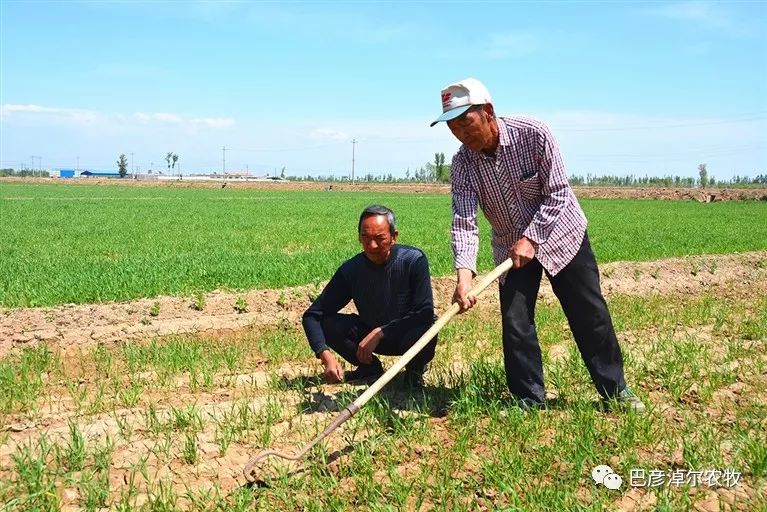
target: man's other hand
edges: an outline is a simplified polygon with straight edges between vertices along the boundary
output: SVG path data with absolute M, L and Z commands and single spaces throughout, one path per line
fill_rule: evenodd
M 359 361 L 364 364 L 371 364 L 372 362 L 373 353 L 383 338 L 383 333 L 381 327 L 376 327 L 359 343 L 356 354 Z
M 510 256 L 516 269 L 521 268 L 532 260 L 535 256 L 535 248 L 530 240 L 526 237 L 522 237 L 511 247 Z
M 344 371 L 342 367 L 329 350 L 326 350 L 320 354 L 320 358 L 324 366 L 324 377 L 327 383 L 338 383 L 343 381 Z
M 475 305 L 477 301 L 477 297 L 473 295 L 469 295 L 472 285 L 473 274 L 471 270 L 462 268 L 457 270 L 457 284 L 453 295 L 452 302 L 459 304 L 459 313 L 463 313 Z

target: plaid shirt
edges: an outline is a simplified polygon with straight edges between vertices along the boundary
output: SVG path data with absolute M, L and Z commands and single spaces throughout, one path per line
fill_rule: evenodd
M 523 236 L 529 238 L 535 246 L 536 258 L 551 275 L 555 275 L 570 262 L 577 252 L 583 239 L 587 222 L 584 214 L 569 184 L 556 141 L 546 125 L 535 119 L 522 116 L 496 118 L 499 130 L 499 143 L 493 158 L 462 146 L 453 159 L 451 172 L 453 221 L 451 233 L 455 267 L 471 269 L 476 275 L 476 262 L 478 242 L 477 206 L 481 208 L 492 227 L 492 244 L 495 263 L 499 264 L 509 257 L 511 247 Z

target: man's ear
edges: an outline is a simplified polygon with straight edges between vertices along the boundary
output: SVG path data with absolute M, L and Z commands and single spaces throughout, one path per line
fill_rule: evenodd
M 399 233 L 396 229 L 394 233 L 392 236 L 392 241 L 395 242 L 396 242 L 397 238 L 399 234 Z
M 491 103 L 487 103 L 482 106 L 483 113 L 484 112 L 491 117 L 495 117 L 494 108 L 492 104 Z

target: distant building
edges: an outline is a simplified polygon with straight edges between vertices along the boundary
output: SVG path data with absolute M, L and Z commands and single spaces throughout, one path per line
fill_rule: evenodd
M 74 178 L 76 175 L 76 171 L 72 169 L 60 169 L 59 172 L 59 178 Z
M 120 174 L 118 172 L 108 171 L 95 171 L 87 170 L 80 173 L 81 178 L 82 177 L 107 178 L 120 178 Z

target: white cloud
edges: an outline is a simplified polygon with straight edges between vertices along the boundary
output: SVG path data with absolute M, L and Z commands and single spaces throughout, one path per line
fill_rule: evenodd
M 99 113 L 89 110 L 72 108 L 48 107 L 32 104 L 4 104 L 0 106 L 0 117 L 8 118 L 14 115 L 23 115 L 48 116 L 53 117 L 58 119 L 65 118 L 72 122 L 79 124 L 92 124 L 98 121 L 99 117 Z
M 541 51 L 542 44 L 539 38 L 530 32 L 520 31 L 495 32 L 478 41 L 461 45 L 452 45 L 449 51 L 442 51 L 438 57 L 454 60 L 459 59 L 505 60 L 523 58 Z
M 342 140 L 350 137 L 348 134 L 344 132 L 328 128 L 317 128 L 312 131 L 309 135 L 311 139 L 328 140 Z
M 182 122 L 182 118 L 176 114 L 166 113 L 154 113 L 152 116 L 153 119 L 162 123 L 178 123 Z
M 231 127 L 235 125 L 235 120 L 231 118 L 194 118 L 189 121 L 194 125 L 201 125 L 206 126 L 212 128 L 226 128 Z
M 696 25 L 704 29 L 716 31 L 730 36 L 743 36 L 750 35 L 751 30 L 747 23 L 737 19 L 731 11 L 724 8 L 719 4 L 705 1 L 689 1 L 663 5 L 647 9 L 649 14 Z
M 2 104 L 0 108 L 0 117 L 7 119 L 15 117 L 33 116 L 36 120 L 44 123 L 57 124 L 64 122 L 82 125 L 94 125 L 98 123 L 100 127 L 111 128 L 124 128 L 139 125 L 143 126 L 150 125 L 162 126 L 167 125 L 180 125 L 195 129 L 202 127 L 217 129 L 227 128 L 235 125 L 235 120 L 231 118 L 205 118 L 199 117 L 187 118 L 178 114 L 165 112 L 148 113 L 144 112 L 136 112 L 130 115 L 120 114 L 110 114 L 84 109 L 42 106 L 34 104 Z
M 30 104 L 4 104 L 0 107 L 1 109 L 2 115 L 9 115 L 15 112 L 31 112 L 35 113 L 46 112 L 52 112 L 61 110 L 63 109 L 55 109 L 43 107 L 38 105 Z

